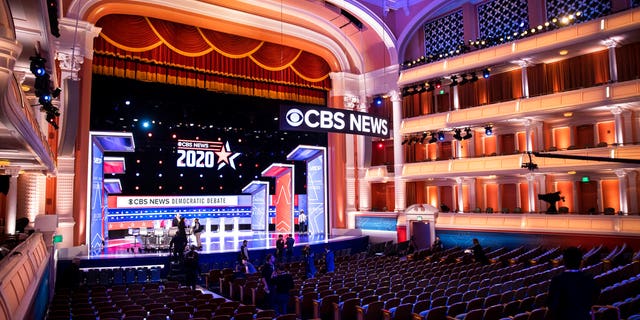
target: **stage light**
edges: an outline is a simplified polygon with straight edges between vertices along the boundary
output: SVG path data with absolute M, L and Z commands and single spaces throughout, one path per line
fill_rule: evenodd
M 490 69 L 488 68 L 486 68 L 482 70 L 483 75 L 483 79 L 484 77 L 485 79 L 490 77 Z
M 374 97 L 373 101 L 376 106 L 378 106 L 382 105 L 383 101 L 383 98 L 381 96 L 377 96 L 375 97 Z
M 472 71 L 471 76 L 470 82 L 472 83 L 477 81 L 478 79 L 478 78 L 475 72 L 473 72 Z
M 423 144 L 424 144 L 424 141 L 428 135 L 427 131 L 426 133 L 425 131 L 422 135 L 421 140 L 420 138 L 420 143 Z
M 462 140 L 461 129 L 457 128 L 458 129 L 454 129 L 454 133 L 453 138 L 459 141 L 461 141 Z
M 463 140 L 466 140 L 472 138 L 471 129 L 472 128 L 467 127 L 465 130 L 465 136 L 462 137 Z
M 442 86 L 442 84 L 440 80 L 437 80 L 435 83 L 435 87 L 436 89 L 440 89 Z
M 39 77 L 43 76 L 47 73 L 45 67 L 46 59 L 43 58 L 38 55 L 30 57 L 31 62 L 30 65 L 30 69 L 33 74 L 37 77 Z
M 431 82 L 428 82 L 428 87 L 426 91 L 429 92 L 434 91 L 435 89 L 435 85 L 433 81 L 429 81 Z
M 461 82 L 460 80 L 459 85 L 463 85 L 469 82 L 469 80 L 467 78 L 467 74 L 465 73 L 460 76 L 461 78 Z
M 445 136 L 444 132 L 440 131 L 438 133 L 438 139 L 439 141 L 443 141 L 445 140 Z
M 432 143 L 436 143 L 438 141 L 437 134 L 436 132 L 431 132 L 431 137 L 429 141 L 427 142 L 431 144 Z
M 52 96 L 52 97 L 56 98 L 60 96 L 61 90 L 60 88 L 57 88 L 53 90 L 51 94 Z
M 456 87 L 454 86 L 458 85 L 457 76 L 453 75 L 451 77 L 451 82 L 450 87 Z
M 493 132 L 492 130 L 492 126 L 486 126 L 485 129 L 485 134 L 488 136 L 492 136 Z

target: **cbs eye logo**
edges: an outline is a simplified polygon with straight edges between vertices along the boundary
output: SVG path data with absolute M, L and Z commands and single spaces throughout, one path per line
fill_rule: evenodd
M 285 118 L 288 124 L 293 127 L 297 127 L 299 126 L 303 123 L 304 117 L 303 112 L 298 109 L 291 109 L 286 113 L 286 117 Z

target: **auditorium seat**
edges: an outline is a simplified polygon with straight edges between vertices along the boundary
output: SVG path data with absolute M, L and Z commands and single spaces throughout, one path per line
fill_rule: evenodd
M 484 311 L 483 320 L 497 320 L 502 319 L 504 306 L 501 304 L 496 304 L 485 308 Z
M 374 301 L 367 305 L 361 306 L 356 306 L 357 316 L 358 320 L 382 320 L 382 311 L 384 307 L 384 301 Z
M 447 307 L 445 306 L 440 306 L 438 307 L 433 307 L 425 311 L 424 311 L 420 314 L 423 318 L 423 320 L 446 320 L 447 318 Z
M 451 317 L 455 317 L 459 315 L 460 314 L 466 313 L 467 309 L 467 302 L 463 301 L 461 301 L 448 305 L 447 314 L 447 315 Z
M 419 314 L 424 311 L 430 309 L 431 305 L 431 301 L 429 300 L 417 300 L 413 305 L 412 313 Z

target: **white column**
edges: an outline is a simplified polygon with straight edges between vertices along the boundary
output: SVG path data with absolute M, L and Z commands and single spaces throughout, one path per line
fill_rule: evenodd
M 525 147 L 527 152 L 532 152 L 533 150 L 533 142 L 531 138 L 531 127 L 532 121 L 528 119 L 524 121 L 524 136 L 525 134 L 524 140 L 526 145 Z
M 527 66 L 529 65 L 528 61 L 524 60 L 523 60 L 518 63 L 521 68 L 522 93 L 524 99 L 529 97 L 529 88 L 528 83 Z
M 406 207 L 406 186 L 404 182 L 401 178 L 402 176 L 402 170 L 404 162 L 402 144 L 401 146 L 402 138 L 400 133 L 400 129 L 402 121 L 402 98 L 399 90 L 395 90 L 390 93 L 393 109 L 393 135 L 394 165 L 394 176 L 395 198 L 395 212 L 403 211 Z
M 616 59 L 615 49 L 618 44 L 617 40 L 612 39 L 608 39 L 604 42 L 608 49 L 609 65 L 610 74 L 612 83 L 613 82 L 617 82 L 618 80 L 617 68 Z
M 627 182 L 627 175 L 624 169 L 618 169 L 614 171 L 616 172 L 615 173 L 618 178 L 619 186 L 619 201 L 620 211 L 624 213 L 628 213 L 628 205 Z
M 528 187 L 528 202 L 529 212 L 532 213 L 536 212 L 536 200 L 537 198 L 535 192 L 535 175 L 531 173 L 527 173 L 525 176 L 527 181 Z
M 453 106 L 454 110 L 458 110 L 460 109 L 459 100 L 458 86 L 454 86 L 455 87 L 452 87 L 453 102 Z
M 20 168 L 18 167 L 10 167 L 5 170 L 5 174 L 10 175 L 9 188 L 6 198 L 6 205 L 5 228 L 5 234 L 15 234 L 16 221 L 17 213 L 17 203 L 18 179 Z
M 371 140 L 361 135 L 356 135 L 356 157 L 354 161 L 358 168 L 357 176 L 353 177 L 357 180 L 358 198 L 357 209 L 361 211 L 368 211 L 371 207 L 371 202 L 370 198 L 371 192 L 371 183 L 366 180 L 366 155 L 376 151 L 371 149 Z M 356 97 L 345 96 L 344 100 L 347 108 L 351 107 L 356 110 L 362 112 L 367 112 L 368 106 L 369 106 L 368 99 L 364 94 L 359 99 Z M 349 101 L 353 102 L 355 100 L 352 106 Z
M 611 108 L 610 111 L 614 116 L 615 143 L 619 146 L 623 146 L 624 144 L 623 129 L 621 113 L 622 115 L 622 110 L 623 109 L 618 106 Z
M 455 141 L 456 147 L 456 153 L 455 157 L 459 159 L 462 159 L 462 141 L 456 140 L 452 140 Z
M 457 195 L 458 209 L 458 213 L 463 213 L 464 211 L 463 186 L 463 179 L 458 177 L 455 179 L 457 186 Z

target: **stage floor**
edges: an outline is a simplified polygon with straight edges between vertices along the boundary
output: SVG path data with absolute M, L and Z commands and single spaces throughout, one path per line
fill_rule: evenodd
M 220 253 L 239 252 L 243 241 L 247 239 L 249 251 L 264 251 L 275 250 L 275 246 L 279 233 L 272 233 L 249 231 L 240 231 L 238 232 L 213 232 L 203 233 L 201 237 L 202 249 L 197 251 L 202 254 L 211 254 Z M 138 257 L 167 256 L 170 238 L 159 239 L 152 236 L 128 236 L 120 239 L 109 239 L 102 250 L 96 250 L 86 258 L 94 259 L 101 258 L 120 258 L 136 256 Z M 345 235 L 337 236 L 328 236 L 320 234 L 293 233 L 295 241 L 294 250 L 297 251 L 306 245 L 316 246 L 323 243 L 332 243 L 359 238 L 359 236 L 349 236 Z M 195 236 L 191 235 L 189 237 L 188 247 L 196 244 Z M 285 240 L 288 234 L 282 234 Z

